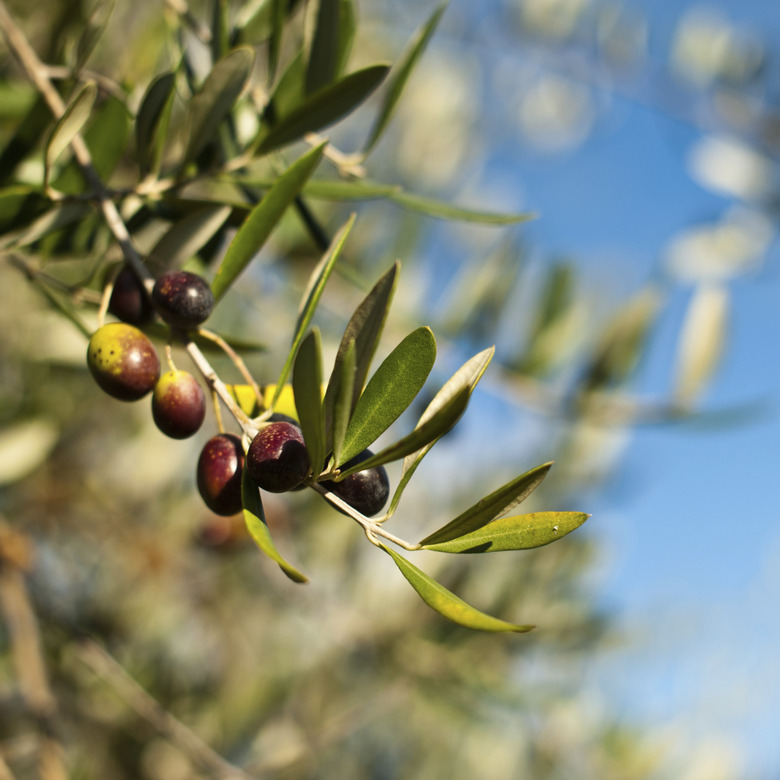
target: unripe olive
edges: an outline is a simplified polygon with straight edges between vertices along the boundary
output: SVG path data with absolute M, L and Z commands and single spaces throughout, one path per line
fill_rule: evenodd
M 247 453 L 247 470 L 250 476 L 259 487 L 269 492 L 281 493 L 294 489 L 309 475 L 310 463 L 301 430 L 296 424 L 284 421 L 267 423 L 255 436 Z
M 87 352 L 87 362 L 92 375 L 98 384 L 106 393 L 119 400 L 128 401 L 140 399 L 153 389 L 160 376 L 160 364 L 158 356 L 151 342 L 143 332 L 131 325 L 124 323 L 109 323 L 96 330 L 90 340 Z
M 182 439 L 190 437 L 199 430 L 205 417 L 206 409 L 205 395 L 197 379 L 190 373 L 180 370 L 172 370 L 163 374 L 155 386 L 152 398 L 152 411 L 154 422 L 163 433 L 174 439 Z
M 348 504 L 365 516 L 372 516 L 376 514 L 385 506 L 389 493 L 389 481 L 387 473 L 384 467 L 380 465 L 351 474 L 339 482 L 329 481 L 324 481 L 320 484 L 338 496 Z M 373 455 L 371 451 L 366 449 L 339 468 L 345 470 L 364 461 Z
M 214 305 L 214 298 L 210 286 L 202 277 L 190 272 L 178 270 L 171 270 L 163 273 L 158 277 L 152 291 L 152 299 L 161 317 L 172 326 L 185 330 L 196 328 L 210 316 Z
M 112 293 L 109 300 L 108 311 L 122 321 L 134 325 L 142 325 L 151 321 L 154 316 L 154 308 L 145 288 L 129 265 L 125 263 L 114 279 Z
M 219 434 L 208 440 L 202 449 L 197 466 L 196 478 L 198 490 L 206 506 L 215 514 L 227 516 L 240 512 L 242 508 L 241 491 L 241 479 L 245 458 L 240 438 L 232 434 Z

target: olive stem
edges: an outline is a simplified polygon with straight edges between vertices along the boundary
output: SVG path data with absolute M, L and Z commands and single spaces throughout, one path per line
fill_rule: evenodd
M 380 536 L 408 551 L 415 551 L 421 549 L 421 545 L 411 543 L 387 531 L 378 523 L 366 517 L 342 499 L 317 483 L 313 483 L 312 488 L 322 495 L 328 502 L 348 515 L 364 529 L 369 540 L 376 544 L 374 536 Z

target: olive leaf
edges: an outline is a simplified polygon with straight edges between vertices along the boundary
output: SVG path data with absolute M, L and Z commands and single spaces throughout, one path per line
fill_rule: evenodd
M 159 166 L 175 94 L 176 73 L 166 72 L 156 77 L 150 84 L 145 93 L 136 117 L 135 127 L 136 143 L 136 155 L 142 177 L 151 171 L 156 172 Z
M 426 604 L 452 622 L 471 629 L 490 632 L 509 632 L 524 633 L 532 630 L 536 626 L 514 624 L 484 613 L 464 601 L 412 564 L 405 558 L 384 544 L 378 543 L 379 547 L 391 557 L 403 575 Z
M 449 523 L 428 536 L 420 542 L 423 547 L 453 540 L 481 528 L 505 513 L 528 497 L 544 479 L 552 466 L 552 462 L 548 462 L 536 467 L 515 478 L 483 498 Z
M 434 364 L 436 353 L 436 343 L 430 328 L 421 327 L 406 336 L 386 358 L 371 378 L 356 405 L 345 435 L 342 452 L 337 462 L 339 466 L 360 453 L 379 437 L 405 410 L 417 396 L 424 384 Z
M 315 328 L 307 334 L 301 343 L 297 353 L 293 369 L 293 389 L 297 414 L 308 453 L 316 474 L 321 467 L 327 452 L 325 442 L 325 427 L 322 403 L 322 372 L 321 339 L 319 330 Z
M 320 0 L 311 5 L 312 11 L 316 17 L 312 39 L 309 48 L 309 54 L 306 72 L 306 93 L 311 94 L 333 82 L 339 74 L 348 56 L 355 30 L 354 10 L 349 0 Z
M 579 512 L 558 512 L 550 511 L 499 518 L 476 530 L 448 541 L 421 545 L 425 549 L 449 553 L 477 553 L 532 549 L 554 542 L 582 525 L 591 515 Z
M 304 183 L 315 170 L 321 159 L 325 144 L 324 143 L 307 152 L 287 169 L 247 217 L 228 248 L 212 284 L 212 291 L 216 300 L 220 299 L 244 269 L 258 253 L 287 208 L 295 199 Z
M 351 401 L 355 382 L 356 364 L 356 342 L 351 339 L 344 353 L 344 357 L 338 367 L 338 372 L 334 372 L 329 383 L 328 390 L 334 387 L 332 396 L 333 401 L 330 414 L 325 416 L 326 432 L 326 452 L 332 452 L 334 464 L 339 462 L 345 435 L 351 412 Z M 314 464 L 315 470 L 318 464 Z
M 286 561 L 279 553 L 270 534 L 265 517 L 259 490 L 252 480 L 245 467 L 242 473 L 241 491 L 244 520 L 251 536 L 261 551 L 277 563 L 285 574 L 293 581 L 297 583 L 304 583 L 308 581 L 307 577 Z

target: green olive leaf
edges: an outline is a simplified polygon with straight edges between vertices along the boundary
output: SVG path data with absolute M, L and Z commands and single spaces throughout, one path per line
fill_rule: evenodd
M 403 575 L 427 605 L 452 622 L 471 629 L 490 632 L 509 632 L 524 633 L 532 630 L 535 626 L 513 624 L 480 611 L 455 595 L 389 547 L 379 543 L 379 547 L 391 557 Z
M 230 244 L 212 283 L 212 290 L 216 300 L 220 299 L 240 274 L 258 253 L 287 208 L 295 199 L 304 183 L 312 174 L 321 160 L 325 144 L 324 143 L 307 152 L 287 169 L 247 217 Z
M 447 542 L 479 529 L 505 513 L 528 497 L 544 479 L 552 466 L 552 462 L 548 462 L 534 468 L 510 481 L 476 503 L 453 520 L 424 539 L 419 543 L 423 546 Z
M 438 392 L 426 408 L 416 426 L 418 428 L 430 419 L 451 399 L 466 388 L 470 395 L 483 375 L 495 352 L 495 347 L 490 347 L 475 355 L 460 367 Z M 404 459 L 402 474 L 391 501 L 388 511 L 388 515 L 392 515 L 395 511 L 405 488 L 424 457 L 436 443 L 436 438 L 420 449 L 407 455 Z
M 357 403 L 346 432 L 343 447 L 338 464 L 346 462 L 360 453 L 372 443 L 405 411 L 421 390 L 434 364 L 436 355 L 436 341 L 429 327 L 421 327 L 406 336 L 386 358 L 371 378 Z
M 269 531 L 265 517 L 259 490 L 249 476 L 246 467 L 242 473 L 241 489 L 244 519 L 248 530 L 260 550 L 277 563 L 285 574 L 293 581 L 297 583 L 303 583 L 308 582 L 308 578 L 282 558 L 275 545 Z
M 445 542 L 421 545 L 425 549 L 449 553 L 479 553 L 530 549 L 540 547 L 558 540 L 583 524 L 591 515 L 579 512 L 538 512 L 515 516 L 499 518 L 472 532 Z
M 416 33 L 399 61 L 395 66 L 382 104 L 363 151 L 363 155 L 367 156 L 382 135 L 392 116 L 407 82 L 432 36 L 447 5 L 446 1 L 438 6 L 426 22 Z
M 416 428 L 409 434 L 358 464 L 342 471 L 335 481 L 339 481 L 353 473 L 400 459 L 416 451 L 439 438 L 455 424 L 463 413 L 468 403 L 470 393 L 468 388 L 464 388 L 451 398 L 428 420 Z
M 310 4 L 311 12 L 315 18 L 313 34 L 309 47 L 309 53 L 306 74 L 306 93 L 311 94 L 333 82 L 339 74 L 341 65 L 345 59 L 345 48 L 347 53 L 351 44 L 351 39 L 354 35 L 354 16 L 350 4 L 344 0 L 318 0 L 318 2 Z
M 322 402 L 322 372 L 321 339 L 319 330 L 315 328 L 302 340 L 295 359 L 292 382 L 296 409 L 309 456 L 316 474 L 322 466 L 327 452 L 325 442 L 325 426 Z
M 142 176 L 158 171 L 159 167 L 174 99 L 176 75 L 172 72 L 166 72 L 155 78 L 147 88 L 138 111 L 135 124 L 136 150 L 139 168 Z
M 400 191 L 389 196 L 389 200 L 402 207 L 435 218 L 468 222 L 490 225 L 507 225 L 525 222 L 537 218 L 534 213 L 504 213 L 484 211 L 456 206 L 449 203 L 411 193 Z
M 257 150 L 258 154 L 265 154 L 280 147 L 299 140 L 308 133 L 318 131 L 333 124 L 352 111 L 370 95 L 387 75 L 388 65 L 378 64 L 352 73 L 314 93 L 285 116 L 279 117 L 271 129 L 265 128 L 259 136 Z
M 271 405 L 274 405 L 287 379 L 300 344 L 312 320 L 316 308 L 329 278 L 342 251 L 343 247 L 355 221 L 356 215 L 352 214 L 348 220 L 337 233 L 334 237 L 329 247 L 312 273 L 302 299 L 299 309 L 295 332 L 290 351 L 283 367 Z
M 247 84 L 254 62 L 254 51 L 248 47 L 240 47 L 230 52 L 216 63 L 206 79 L 201 90 L 193 97 L 190 106 L 188 125 L 190 133 L 183 161 L 183 166 L 194 159 L 214 137 L 220 124 L 228 115 Z
M 338 372 L 332 375 L 328 388 L 329 390 L 335 378 L 335 388 L 332 395 L 333 403 L 331 415 L 325 415 L 326 433 L 326 452 L 332 452 L 334 463 L 339 462 L 345 435 L 351 412 L 351 402 L 355 380 L 356 354 L 356 344 L 353 339 L 348 345 L 342 361 L 339 365 Z M 317 469 L 317 463 L 313 467 Z

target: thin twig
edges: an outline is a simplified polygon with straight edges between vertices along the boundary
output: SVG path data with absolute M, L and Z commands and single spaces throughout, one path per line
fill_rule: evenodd
M 250 775 L 224 758 L 167 710 L 131 677 L 121 664 L 103 648 L 92 640 L 83 640 L 76 648 L 77 657 L 106 683 L 142 718 L 152 726 L 157 732 L 179 748 L 185 754 L 221 780 L 253 780 Z
M 30 601 L 25 580 L 25 570 L 29 565 L 31 553 L 29 542 L 0 519 L 0 603 L 8 632 L 14 668 L 21 695 L 27 709 L 38 723 L 39 737 L 38 763 L 40 780 L 67 780 L 64 759 L 64 750 L 57 736 L 56 719 L 56 701 L 49 686 L 37 618 Z

